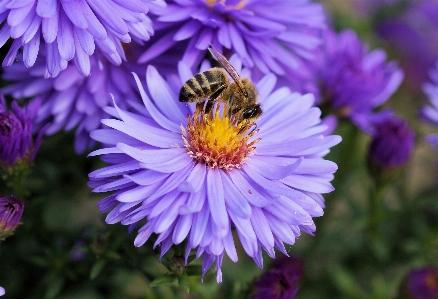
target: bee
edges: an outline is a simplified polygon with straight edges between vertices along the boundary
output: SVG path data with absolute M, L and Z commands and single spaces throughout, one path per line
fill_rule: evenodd
M 228 103 L 228 116 L 237 115 L 239 123 L 244 121 L 249 124 L 252 123 L 261 116 L 262 112 L 261 106 L 257 102 L 258 94 L 256 89 L 252 82 L 247 78 L 241 78 L 236 70 L 223 55 L 212 47 L 208 47 L 210 52 L 220 64 L 222 68 L 213 68 L 197 74 L 188 80 L 182 87 L 179 94 L 179 102 L 196 102 L 198 107 L 203 108 L 208 113 L 213 106 L 215 101 L 219 101 L 224 103 Z M 233 83 L 228 78 L 227 73 L 232 77 Z

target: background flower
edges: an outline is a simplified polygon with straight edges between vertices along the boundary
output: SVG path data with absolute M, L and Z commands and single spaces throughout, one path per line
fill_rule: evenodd
M 50 122 L 46 133 L 50 135 L 63 130 L 67 131 L 75 129 L 75 149 L 78 154 L 93 146 L 94 142 L 89 137 L 89 132 L 100 127 L 100 120 L 108 115 L 102 109 L 110 104 L 111 94 L 124 100 L 120 105 L 126 109 L 129 103 L 140 103 L 140 98 L 136 87 L 131 77 L 131 72 L 143 73 L 145 66 L 135 63 L 139 53 L 143 47 L 135 43 L 131 43 L 126 49 L 127 55 L 127 61 L 118 66 L 113 65 L 110 61 L 96 53 L 90 61 L 92 76 L 84 77 L 73 64 L 69 63 L 65 71 L 55 78 L 44 78 L 45 70 L 45 56 L 41 54 L 38 58 L 34 67 L 30 69 L 18 62 L 15 63 L 4 71 L 3 78 L 13 83 L 2 89 L 3 93 L 10 95 L 17 99 L 31 98 L 31 102 L 37 101 L 42 102 L 35 121 L 38 129 Z M 168 55 L 164 55 L 157 61 L 162 61 L 160 70 L 167 74 L 170 65 L 177 65 L 178 54 L 173 51 Z
M 12 103 L 12 110 L 8 109 L 4 96 L 0 94 L 0 166 L 13 167 L 16 163 L 21 162 L 25 164 L 30 165 L 33 161 L 41 143 L 45 128 L 39 131 L 38 136 L 34 139 L 32 134 L 33 132 L 34 120 L 40 104 L 40 100 L 36 99 L 33 103 L 22 108 L 15 102 Z
M 377 31 L 379 35 L 386 43 L 392 47 L 398 58 L 406 76 L 406 83 L 413 88 L 421 88 L 421 85 L 427 80 L 428 72 L 434 65 L 438 57 L 438 2 L 433 0 L 423 0 L 419 1 L 399 1 L 404 12 L 398 15 L 390 14 L 387 18 L 378 20 L 377 27 Z
M 386 102 L 400 86 L 403 78 L 403 73 L 397 66 L 395 62 L 387 62 L 385 51 L 378 49 L 370 51 L 352 30 L 347 30 L 337 33 L 331 30 L 326 30 L 325 43 L 319 58 L 315 63 L 312 81 L 307 83 L 306 88 L 316 94 L 318 102 L 328 105 L 330 110 L 340 117 L 349 119 L 360 128 L 368 133 L 372 132 L 373 123 L 388 116 L 388 112 L 379 112 L 373 111 Z
M 421 110 L 421 116 L 424 121 L 431 123 L 438 126 L 438 63 L 435 68 L 430 71 L 430 82 L 424 83 L 423 90 L 428 97 L 431 105 L 424 106 Z M 427 134 L 426 140 L 437 148 L 438 148 L 438 134 Z
M 334 190 L 330 183 L 337 166 L 333 163 L 320 158 L 334 145 L 340 142 L 339 136 L 325 136 L 320 133 L 328 129 L 321 123 L 319 108 L 312 108 L 313 96 L 293 94 L 286 88 L 274 90 L 276 79 L 274 75 L 267 75 L 256 84 L 264 114 L 257 122 L 257 130 L 245 137 L 249 148 L 243 160 L 233 163 L 231 168 L 218 168 L 206 158 L 213 149 L 208 145 L 208 124 L 205 132 L 201 131 L 196 142 L 205 146 L 194 147 L 193 122 L 199 118 L 187 122 L 195 107 L 177 101 L 179 89 L 172 89 L 153 67 L 148 67 L 146 79 L 149 96 L 143 90 L 137 79 L 145 106 L 143 115 L 131 114 L 116 106 L 111 112 L 117 119 L 101 121 L 110 128 L 92 132 L 92 137 L 108 146 L 89 155 L 103 155 L 103 159 L 111 165 L 90 173 L 90 185 L 94 192 L 115 191 L 98 204 L 102 213 L 110 212 L 105 220 L 110 224 L 120 222 L 125 225 L 141 224 L 134 244 L 141 247 L 153 233 L 158 235 L 155 245 L 161 245 L 161 257 L 174 245 L 187 239 L 186 262 L 191 249 L 197 249 L 197 257 L 203 256 L 202 263 L 203 275 L 216 260 L 217 281 L 222 282 L 221 264 L 225 252 L 235 263 L 238 259 L 230 227 L 234 227 L 246 253 L 251 256 L 259 267 L 263 267 L 262 248 L 273 258 L 275 248 L 287 255 L 283 243 L 293 244 L 302 231 L 312 234 L 315 228 L 312 218 L 323 215 L 324 202 L 321 194 Z M 180 86 L 193 75 L 182 62 L 180 68 Z M 237 141 L 232 137 L 224 148 L 219 150 L 219 157 L 228 157 L 226 151 Z M 233 59 L 231 63 L 240 70 L 241 63 Z M 216 133 L 210 138 L 223 138 Z
M 239 1 L 233 0 L 220 1 L 204 0 L 191 0 L 187 1 L 173 0 L 167 2 L 169 7 L 158 12 L 158 18 L 154 18 L 154 29 L 165 32 L 164 36 L 146 51 L 140 58 L 139 62 L 148 62 L 157 57 L 164 51 L 173 47 L 185 47 L 184 61 L 195 68 L 203 58 L 210 44 L 226 55 L 236 53 L 247 67 L 253 67 L 265 74 L 271 72 L 281 75 L 298 72 L 298 62 L 303 59 L 313 59 L 311 51 L 320 44 L 320 30 L 325 27 L 325 19 L 321 5 L 306 0 L 302 1 L 272 0 Z M 181 44 L 181 42 L 188 40 L 188 45 Z
M 409 273 L 407 280 L 407 287 L 410 298 L 417 299 L 433 299 L 438 297 L 438 269 L 434 267 L 422 267 L 414 270 Z
M 24 210 L 24 201 L 18 200 L 15 196 L 11 195 L 12 196 L 0 196 L 0 241 L 7 237 L 13 234 L 16 228 L 20 223 L 21 218 Z
M 413 131 L 409 127 L 407 122 L 398 117 L 389 117 L 386 119 L 378 122 L 375 126 L 368 153 L 368 157 L 373 164 L 383 169 L 392 169 L 401 167 L 406 164 L 412 153 L 415 136 Z
M 166 4 L 161 0 L 148 2 L 140 0 L 133 0 L 126 2 L 113 0 L 97 1 L 63 1 L 59 0 L 49 1 L 36 0 L 24 1 L 4 0 L 0 5 L 0 24 L 3 23 L 0 30 L 0 47 L 10 38 L 14 39 L 10 49 L 3 62 L 3 66 L 9 66 L 13 63 L 19 49 L 23 47 L 23 62 L 26 67 L 34 66 L 42 42 L 46 53 L 45 62 L 46 71 L 49 77 L 56 77 L 59 72 L 67 68 L 69 60 L 73 60 L 79 72 L 86 77 L 90 74 L 91 64 L 89 57 L 94 53 L 96 46 L 105 57 L 114 64 L 118 65 L 126 58 L 121 43 L 129 43 L 132 38 L 138 42 L 147 41 L 153 32 L 151 21 L 146 15 L 150 8 L 159 10 Z
M 290 299 L 294 298 L 298 291 L 298 287 L 297 285 L 304 273 L 303 261 L 301 259 L 291 256 L 293 257 L 282 257 L 275 260 L 269 269 L 258 278 L 254 285 L 255 293 L 251 298 L 256 299 L 268 298 L 275 299 Z

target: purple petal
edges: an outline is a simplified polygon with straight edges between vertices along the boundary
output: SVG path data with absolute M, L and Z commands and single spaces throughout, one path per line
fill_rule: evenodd
M 296 175 L 293 174 L 281 180 L 285 184 L 293 188 L 311 192 L 324 193 L 328 193 L 334 190 L 333 186 L 329 183 L 327 179 L 323 177 L 321 178 L 316 176 Z
M 171 121 L 167 118 L 156 108 L 154 104 L 149 98 L 146 94 L 140 80 L 137 75 L 133 73 L 136 82 L 140 92 L 143 102 L 145 105 L 152 118 L 161 126 L 166 129 L 170 131 L 176 132 L 180 132 L 180 129 L 179 124 L 177 124 Z M 153 67 L 148 65 L 148 69 L 147 73 L 149 73 L 149 68 L 156 69 Z M 151 84 L 153 82 L 149 83 L 147 84 Z
M 95 48 L 94 39 L 92 35 L 87 31 L 76 27 L 75 30 L 77 37 L 78 40 L 84 52 L 88 55 L 92 55 L 94 52 Z
M 182 242 L 187 236 L 189 232 L 192 225 L 192 222 L 193 214 L 189 214 L 187 215 L 179 216 L 179 218 L 174 229 L 172 239 L 174 244 L 178 244 Z
M 260 208 L 253 208 L 251 218 L 251 223 L 258 239 L 264 247 L 267 252 L 271 257 L 275 256 L 274 249 L 274 238 L 268 222 L 263 212 Z
M 204 204 L 206 197 L 206 193 L 205 188 L 201 189 L 195 193 L 190 193 L 187 201 L 185 205 L 180 206 L 179 214 L 182 215 L 193 213 L 198 213 L 202 208 Z
M 48 18 L 54 16 L 57 10 L 58 1 L 56 0 L 38 0 L 37 3 L 36 11 L 39 16 L 43 18 Z
M 252 159 L 251 162 L 246 164 L 251 169 L 256 171 L 264 177 L 268 179 L 275 180 L 281 179 L 286 177 L 293 173 L 300 165 L 305 158 L 301 158 L 296 160 L 293 164 L 287 165 L 279 165 L 269 164 L 262 161 L 258 159 Z
M 206 203 L 205 202 L 200 212 L 195 214 L 193 218 L 193 222 L 192 227 L 190 234 L 189 241 L 190 247 L 193 248 L 197 247 L 200 243 L 205 232 L 208 222 L 210 213 L 209 212 L 208 204 Z
M 48 18 L 43 18 L 42 23 L 42 34 L 46 43 L 53 43 L 56 38 L 58 30 L 59 17 L 59 13 L 55 13 L 52 17 Z
M 229 230 L 228 234 L 224 237 L 222 241 L 223 241 L 224 248 L 226 252 L 229 257 L 233 262 L 237 262 L 238 260 L 237 252 L 235 246 L 233 238 L 232 232 L 233 231 Z
M 59 27 L 57 39 L 59 54 L 60 52 L 61 57 L 67 60 L 71 60 L 75 53 L 75 47 L 74 38 L 73 34 L 74 34 L 71 22 L 67 18 L 61 10 L 60 15 Z M 75 1 L 68 2 L 62 1 L 62 3 L 70 3 Z
M 23 50 L 23 61 L 25 66 L 29 68 L 29 67 L 33 66 L 36 60 L 39 50 L 40 41 L 40 37 L 39 32 L 38 33 L 34 35 L 32 39 L 27 43 L 24 45 Z
M 258 192 L 258 190 L 251 185 L 238 171 L 230 171 L 228 175 L 236 188 L 240 191 L 240 195 L 244 197 L 251 205 L 258 207 L 262 207 L 270 203 L 270 200 Z
M 240 195 L 241 193 L 230 179 L 225 173 L 221 172 L 221 176 L 224 188 L 225 198 L 225 202 L 228 210 L 230 211 L 240 218 L 249 219 L 252 210 L 250 205 L 246 199 Z
M 195 166 L 190 174 L 187 178 L 178 188 L 181 191 L 194 193 L 199 191 L 203 185 L 206 174 L 206 166 L 203 164 L 199 163 L 195 165 Z
M 207 169 L 207 196 L 212 218 L 212 219 L 217 225 L 220 230 L 219 232 L 214 232 L 219 236 L 223 236 L 227 233 L 229 226 L 229 222 L 227 210 L 225 204 L 224 194 L 224 190 L 221 177 L 219 170 L 213 169 Z
M 122 19 L 111 5 L 110 2 L 104 2 L 98 1 L 88 0 L 87 3 L 93 10 L 97 14 L 101 16 L 105 19 L 107 26 L 116 32 L 123 35 L 129 32 L 129 31 L 124 20 Z
M 8 25 L 12 27 L 20 25 L 26 17 L 30 14 L 32 14 L 32 20 L 33 18 L 33 14 L 35 14 L 35 11 L 31 12 L 35 7 L 36 2 L 32 1 L 28 1 L 29 3 L 27 4 L 11 10 L 9 13 L 7 21 Z M 10 2 L 8 6 L 10 8 L 14 8 L 10 6 L 14 3 Z
M 105 119 L 100 122 L 105 125 L 109 127 L 113 128 L 147 144 L 149 144 L 161 148 L 173 148 L 177 145 L 182 144 L 182 138 L 178 138 L 176 134 L 171 134 L 167 131 L 162 130 L 153 128 L 150 130 L 141 130 L 127 125 L 121 121 L 110 119 Z

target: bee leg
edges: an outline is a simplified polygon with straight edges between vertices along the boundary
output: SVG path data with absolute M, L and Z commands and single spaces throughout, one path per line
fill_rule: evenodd
M 225 85 L 221 85 L 210 97 L 211 102 L 212 101 L 215 101 L 222 93 L 227 87 L 227 85 L 223 84 Z
M 206 101 L 202 101 L 204 102 L 197 102 L 196 105 L 196 110 L 200 111 L 204 110 L 204 107 L 206 103 Z
M 254 123 L 254 127 L 248 135 L 251 135 L 256 129 L 257 131 L 257 123 L 254 122 L 253 125 Z
M 208 113 L 210 112 L 214 104 L 214 101 L 212 100 L 208 100 L 205 106 L 205 112 Z
M 234 100 L 234 95 L 233 93 L 230 97 L 228 109 L 228 118 L 231 119 L 232 112 L 232 108 Z
M 253 122 L 255 123 L 249 123 L 249 121 L 247 121 L 247 123 L 243 125 L 240 129 L 238 133 L 239 134 L 244 131 L 247 127 L 249 125 L 255 124 L 254 125 L 255 127 L 246 135 L 251 135 L 257 128 L 257 123 Z

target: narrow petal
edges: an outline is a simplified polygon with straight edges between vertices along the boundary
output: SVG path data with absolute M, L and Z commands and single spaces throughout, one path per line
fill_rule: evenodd
M 228 214 L 226 209 L 224 195 L 224 191 L 221 177 L 219 171 L 221 170 L 209 169 L 207 171 L 207 192 L 208 202 L 210 207 L 212 219 L 217 225 L 220 230 L 219 235 L 224 236 L 227 232 L 229 227 L 229 223 Z

